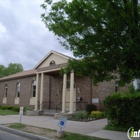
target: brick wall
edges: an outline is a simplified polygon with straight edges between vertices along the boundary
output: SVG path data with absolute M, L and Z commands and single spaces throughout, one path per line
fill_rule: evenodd
M 32 82 L 35 77 L 36 76 L 31 76 L 33 77 L 19 78 L 21 79 L 9 80 L 9 81 L 0 82 L 0 103 L 1 105 L 16 106 L 23 106 L 30 107 L 28 106 L 33 107 L 29 104 L 30 102 L 31 93 L 32 87 Z M 15 105 L 15 103 L 16 89 L 17 82 L 20 82 L 20 92 L 19 105 Z M 7 103 L 5 104 L 3 104 L 2 100 L 3 102 L 4 88 L 4 87 L 6 83 L 7 82 L 8 88 L 7 99 Z
M 34 108 L 35 107 L 30 105 L 30 101 L 32 86 L 31 87 L 32 82 L 36 77 L 36 75 L 32 76 L 18 79 L 1 82 L 0 83 L 0 105 L 19 106 L 29 106 Z M 85 110 L 87 104 L 91 103 L 92 99 L 93 98 L 97 98 L 99 99 L 99 103 L 95 103 L 95 104 L 100 110 L 104 109 L 103 102 L 103 101 L 105 98 L 107 96 L 114 93 L 115 91 L 115 81 L 105 82 L 98 83 L 97 86 L 96 86 L 92 84 L 92 94 L 91 91 L 91 79 L 87 77 L 80 77 L 75 75 L 74 80 L 75 78 L 76 97 L 82 97 L 82 101 L 76 103 L 76 109 L 79 110 Z M 44 91 L 43 98 L 43 108 L 45 109 L 49 109 L 49 100 L 51 100 L 50 109 L 56 109 L 56 107 L 61 110 L 62 106 L 62 90 L 63 80 L 63 76 L 57 75 L 52 76 L 44 75 L 44 88 L 43 93 Z M 20 98 L 19 105 L 16 105 L 14 104 L 16 92 L 16 86 L 17 82 L 20 82 L 21 87 L 20 92 Z M 4 104 L 2 103 L 4 94 L 4 87 L 6 83 L 7 81 L 8 86 L 7 103 L 8 104 Z M 41 74 L 39 77 L 39 81 L 38 100 L 39 105 L 40 103 L 40 90 Z M 120 89 L 118 89 L 123 91 L 128 89 L 128 85 Z M 49 83 L 51 79 L 51 89 L 48 88 L 50 87 Z M 50 97 L 49 92 L 51 92 L 51 96 Z M 78 89 L 79 87 L 80 91 L 79 93 Z
M 62 107 L 62 91 L 63 77 L 59 75 L 57 75 L 52 77 L 51 78 L 51 100 L 52 104 L 51 102 L 51 108 L 54 109 L 59 109 L 59 111 Z

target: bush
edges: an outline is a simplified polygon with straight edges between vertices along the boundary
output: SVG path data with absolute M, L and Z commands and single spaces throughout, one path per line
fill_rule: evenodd
M 9 106 L 0 106 L 0 109 L 5 110 L 12 110 L 13 107 Z
M 24 107 L 24 110 L 23 111 L 25 116 L 27 111 L 32 111 L 34 109 L 29 107 Z
M 12 111 L 16 112 L 19 112 L 20 108 L 18 107 L 14 107 L 13 106 Z
M 77 120 L 80 119 L 84 119 L 88 118 L 88 112 L 84 111 L 78 111 L 80 112 L 76 112 L 73 116 L 73 118 Z
M 0 109 L 5 110 L 10 110 L 15 112 L 19 112 L 20 108 L 21 107 L 17 107 L 7 106 L 0 106 Z M 25 107 L 24 106 L 24 111 L 22 112 L 26 112 L 27 108 Z
M 104 117 L 103 116 L 102 112 L 98 111 L 92 111 L 90 115 L 91 118 L 99 119 Z
M 140 106 L 140 92 L 138 93 L 133 94 L 131 93 L 115 93 L 109 96 L 104 100 L 104 104 L 106 108 L 106 109 L 107 118 L 109 119 L 112 126 L 120 126 L 124 127 L 124 126 L 128 128 L 134 126 L 132 127 L 139 128 L 140 128 L 140 112 L 139 114 Z
M 13 107 L 9 106 L 8 107 L 7 105 L 6 110 L 12 110 Z
M 128 92 L 132 94 L 136 93 L 137 91 L 136 92 L 135 88 L 133 84 L 129 86 L 129 91 Z
M 89 104 L 87 105 L 86 106 L 86 111 L 90 114 L 93 110 L 96 111 L 97 109 L 97 107 L 93 104 Z

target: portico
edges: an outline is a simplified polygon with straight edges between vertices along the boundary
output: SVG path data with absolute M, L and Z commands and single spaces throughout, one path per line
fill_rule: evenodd
M 61 55 L 62 54 L 57 53 L 52 51 L 52 52 L 49 53 L 35 68 L 37 72 L 36 73 L 36 93 L 35 106 L 35 110 L 43 110 L 43 103 L 45 94 L 44 93 L 44 79 L 45 75 L 49 76 L 53 76 L 55 80 L 55 74 L 60 75 L 59 73 L 61 69 L 62 68 L 66 67 L 69 57 Z M 74 84 L 74 71 L 70 71 L 72 72 L 70 74 L 64 73 L 62 77 L 61 75 L 62 83 L 62 89 L 60 90 L 61 87 L 59 87 L 59 90 L 62 92 L 59 94 L 62 94 L 61 101 L 62 103 L 61 110 L 62 108 L 61 112 L 63 113 L 67 112 L 70 114 L 72 114 L 76 109 L 76 95 Z M 51 91 L 51 87 L 49 87 L 50 89 Z M 62 59 L 61 60 L 61 61 L 58 60 Z M 52 80 L 48 81 L 51 82 L 51 81 Z M 50 83 L 49 83 L 50 85 L 52 84 Z M 68 85 L 69 83 L 69 87 Z M 50 98 L 49 100 L 51 100 Z

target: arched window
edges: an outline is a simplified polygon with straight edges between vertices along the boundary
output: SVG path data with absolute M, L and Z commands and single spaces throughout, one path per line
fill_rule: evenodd
M 55 61 L 53 59 L 50 63 L 50 65 L 54 65 L 55 63 Z
M 20 97 L 20 83 L 18 82 L 16 86 L 16 97 Z
M 34 79 L 32 82 L 32 92 L 31 97 L 36 97 L 36 81 Z
M 8 91 L 8 86 L 9 85 L 5 84 L 4 91 L 4 96 L 6 99 Z

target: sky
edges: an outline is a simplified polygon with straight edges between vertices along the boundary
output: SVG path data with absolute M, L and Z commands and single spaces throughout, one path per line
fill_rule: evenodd
M 45 12 L 39 5 L 43 4 L 44 0 L 0 0 L 0 65 L 5 65 L 3 66 L 7 67 L 9 63 L 21 63 L 25 71 L 26 70 L 33 69 L 35 65 L 36 65 L 52 50 L 62 53 L 66 55 L 72 56 L 72 52 L 68 50 L 67 50 L 62 46 L 61 45 L 57 39 L 57 37 L 45 27 L 45 25 L 41 20 L 41 14 Z

